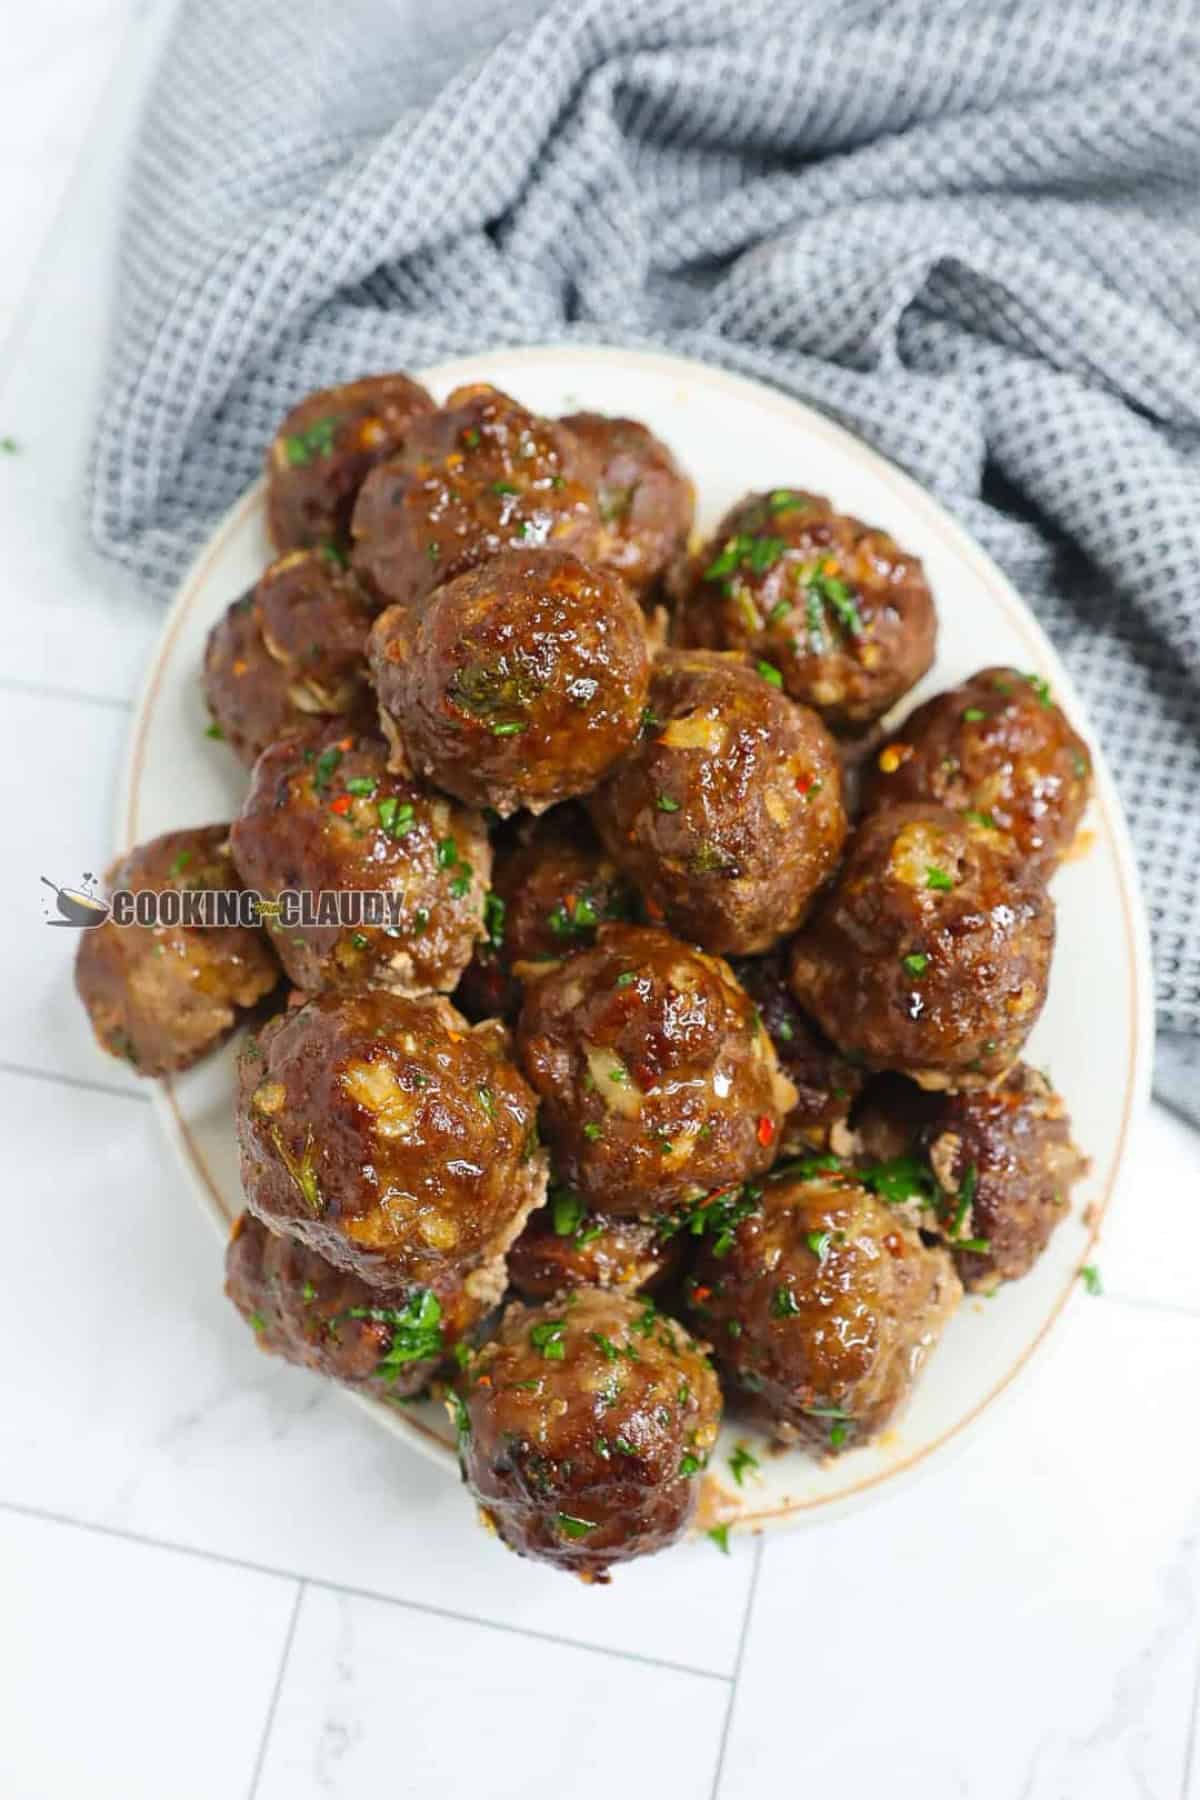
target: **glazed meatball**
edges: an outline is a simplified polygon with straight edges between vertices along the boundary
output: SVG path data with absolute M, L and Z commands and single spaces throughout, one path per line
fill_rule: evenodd
M 649 656 L 641 612 L 619 578 L 587 566 L 568 551 L 507 551 L 436 590 L 419 615 L 399 605 L 381 615 L 370 636 L 370 657 L 384 728 L 396 746 L 395 758 L 471 805 L 489 805 L 504 818 L 522 806 L 536 813 L 591 788 L 632 743 L 640 727 L 649 679 Z
M 608 851 L 673 930 L 715 952 L 748 954 L 768 949 L 803 919 L 816 891 L 832 872 L 846 834 L 838 756 L 828 733 L 812 710 L 797 706 L 742 658 L 695 651 L 666 651 L 656 660 L 651 675 L 648 710 L 638 742 L 590 799 L 591 816 Z
M 272 903 L 288 892 L 369 894 L 361 919 L 267 917 L 267 927 L 289 978 L 305 992 L 377 985 L 401 994 L 453 989 L 484 931 L 483 914 L 491 867 L 490 845 L 482 817 L 421 784 L 388 771 L 385 743 L 370 734 L 344 735 L 335 725 L 314 736 L 286 740 L 270 747 L 257 762 L 246 802 L 230 833 L 233 856 L 246 884 Z M 372 904 L 380 917 L 367 916 Z
M 1073 731 L 1042 679 L 1003 667 L 986 669 L 917 708 L 871 761 L 863 795 L 866 807 L 925 801 L 967 813 L 1009 839 L 1023 858 L 1048 876 L 1071 844 L 1091 793 L 1091 759 L 1084 741 Z
M 236 1221 L 226 1255 L 226 1294 L 256 1334 L 260 1349 L 385 1400 L 398 1401 L 418 1393 L 444 1364 L 447 1355 L 484 1316 L 486 1304 L 468 1294 L 460 1281 L 443 1277 L 436 1287 L 377 1289 L 326 1261 L 293 1237 L 277 1235 L 247 1212 Z
M 717 1437 L 721 1413 L 720 1388 L 705 1356 L 686 1330 L 647 1301 L 586 1287 L 553 1304 L 531 1309 L 517 1302 L 507 1309 L 497 1337 L 474 1356 L 460 1381 L 460 1453 L 464 1476 L 479 1503 L 483 1517 L 509 1548 L 593 1580 L 604 1580 L 610 1564 L 662 1549 L 681 1537 L 696 1507 L 697 1478 Z
M 81 935 L 76 961 L 76 986 L 100 1045 L 144 1076 L 161 1076 L 187 1068 L 229 1036 L 240 1014 L 275 989 L 281 973 L 261 931 L 244 925 L 117 925 L 111 918 Z M 229 826 L 218 825 L 168 833 L 132 850 L 109 869 L 107 890 L 196 892 L 236 890 L 240 885 L 228 851 Z
M 322 546 L 338 560 L 349 545 L 351 517 L 357 495 L 370 470 L 401 448 L 415 420 L 432 411 L 433 402 L 425 389 L 406 375 L 397 373 L 371 377 L 310 394 L 287 414 L 269 448 L 266 461 L 268 531 L 277 551 Z
M 508 1255 L 509 1284 L 525 1299 L 542 1300 L 573 1289 L 590 1286 L 634 1292 L 659 1286 L 676 1267 L 680 1259 L 681 1242 L 669 1240 L 652 1220 L 616 1217 L 588 1210 L 581 1198 L 568 1187 L 552 1188 L 548 1204 L 534 1213 Z
M 495 1016 L 515 1018 L 520 1006 L 524 965 L 556 962 L 593 943 L 600 924 L 633 919 L 638 902 L 632 887 L 597 842 L 584 812 L 569 804 L 526 823 L 512 841 L 496 848 L 491 892 L 487 905 L 488 938 L 477 949 L 456 993 L 456 1003 L 472 1018 Z
M 595 493 L 602 531 L 592 558 L 621 576 L 647 607 L 657 601 L 664 574 L 686 548 L 694 517 L 695 491 L 665 444 L 638 421 L 592 413 L 576 413 L 562 421 L 582 449 L 584 477 Z
M 787 694 L 813 707 L 834 729 L 854 731 L 880 718 L 932 665 L 937 627 L 933 602 L 919 559 L 901 550 L 888 534 L 834 511 L 828 499 L 801 490 L 780 489 L 749 496 L 735 506 L 681 579 L 675 626 L 676 642 L 710 649 L 748 652 L 778 668 Z
M 366 664 L 366 641 L 372 618 L 357 583 L 314 551 L 294 551 L 275 561 L 252 590 L 233 602 L 209 635 L 204 666 L 205 697 L 217 730 L 248 767 L 271 743 L 310 729 L 322 719 L 340 719 L 361 728 L 373 721 L 375 710 Z
M 562 1179 L 600 1212 L 651 1217 L 768 1168 L 776 1154 L 781 1124 L 796 1098 L 752 1005 L 725 963 L 652 928 L 616 925 L 601 929 L 596 944 L 528 985 L 518 1027 L 518 1059 L 542 1101 L 541 1126 Z
M 401 454 L 369 475 L 353 516 L 354 565 L 379 603 L 419 604 L 437 587 L 509 548 L 533 549 L 547 544 L 588 554 L 598 544 L 600 525 L 594 496 L 584 479 L 582 450 L 560 423 L 538 418 L 500 391 L 481 383 L 454 391 L 441 409 L 418 421 L 408 434 Z
M 244 1193 L 252 1212 L 375 1288 L 437 1284 L 447 1273 L 462 1278 L 474 1298 L 496 1299 L 504 1286 L 503 1255 L 545 1193 L 548 1164 L 537 1143 L 535 1099 L 507 1056 L 507 1035 L 492 1023 L 471 1029 L 442 997 L 409 998 L 374 991 L 344 996 L 320 995 L 272 1021 L 244 1048 L 239 1065 L 238 1132 Z
M 961 1296 L 961 1285 L 945 1250 L 925 1247 L 917 1231 L 848 1175 L 800 1173 L 767 1181 L 758 1208 L 741 1219 L 724 1243 L 706 1238 L 687 1291 L 694 1318 L 712 1344 L 728 1389 L 784 1443 L 797 1443 L 817 1453 L 852 1448 L 874 1436 L 895 1417 Z
M 857 830 L 838 881 L 792 945 L 791 990 L 837 1047 L 873 1068 L 904 1072 L 926 1087 L 986 1086 L 1016 1059 L 1044 1003 L 1054 936 L 1054 908 L 1040 881 L 1018 860 L 988 847 L 992 834 L 963 816 L 935 806 L 913 805 L 870 814 Z
M 741 959 L 733 964 L 734 973 L 759 1012 L 759 1017 L 775 1048 L 781 1070 L 796 1090 L 797 1098 L 781 1129 L 779 1151 L 788 1155 L 829 1148 L 842 1154 L 847 1146 L 846 1121 L 865 1081 L 862 1070 L 839 1054 L 798 1006 L 788 986 L 788 959 L 785 952 L 779 951 L 764 957 Z
M 1058 1223 L 1067 1215 L 1070 1188 L 1086 1172 L 1087 1162 L 1072 1142 L 1070 1121 L 1064 1103 L 1044 1074 L 1019 1063 L 995 1089 L 943 1096 L 936 1119 L 926 1125 L 919 1138 L 937 1182 L 937 1209 L 941 1229 L 967 1289 L 986 1290 L 1026 1274 L 1041 1255 Z

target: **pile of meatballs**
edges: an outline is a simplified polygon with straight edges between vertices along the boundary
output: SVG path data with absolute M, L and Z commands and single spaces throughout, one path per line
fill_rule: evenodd
M 236 1117 L 246 1209 L 227 1249 L 227 1294 L 264 1349 L 397 1406 L 434 1388 L 455 1418 L 462 1472 L 485 1524 L 510 1548 L 593 1580 L 685 1532 L 726 1405 L 782 1445 L 822 1458 L 853 1451 L 894 1421 L 963 1293 L 1021 1278 L 1044 1249 L 1084 1168 L 1061 1097 L 1020 1055 L 1046 995 L 1056 922 L 1048 885 L 1089 801 L 1091 758 L 1040 678 L 993 667 L 882 726 L 933 661 L 937 614 L 919 559 L 803 487 L 748 494 L 704 543 L 693 534 L 693 488 L 668 448 L 639 422 L 587 413 L 543 419 L 487 384 L 458 389 L 442 406 L 401 373 L 310 395 L 285 418 L 267 453 L 267 521 L 277 558 L 211 631 L 203 675 L 214 735 L 250 770 L 247 798 L 233 823 L 173 833 L 132 850 L 109 874 L 117 887 L 248 889 L 262 897 L 263 929 L 104 925 L 82 938 L 77 983 L 101 1045 L 149 1077 L 187 1068 L 243 1022 Z M 283 923 L 273 906 L 286 891 L 386 894 L 383 921 Z

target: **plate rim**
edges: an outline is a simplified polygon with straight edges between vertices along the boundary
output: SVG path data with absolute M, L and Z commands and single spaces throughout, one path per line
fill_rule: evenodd
M 1028 644 L 1034 661 L 1048 666 L 1069 717 L 1086 722 L 1087 713 L 1051 639 L 1001 567 L 933 495 L 854 432 L 808 404 L 760 380 L 674 353 L 594 343 L 499 346 L 445 360 L 417 371 L 417 380 L 436 386 L 482 378 L 478 364 L 493 357 L 510 367 L 617 363 L 734 393 L 772 410 L 866 464 L 957 556 L 967 561 Z M 1094 800 L 1113 851 L 1122 907 L 1132 1036 L 1128 1044 L 1121 1121 L 1110 1164 L 1088 1211 L 1083 1259 L 1089 1258 L 1125 1172 L 1132 1128 L 1148 1103 L 1154 1032 L 1152 968 L 1147 916 L 1128 828 L 1103 748 L 1089 731 L 1095 774 Z M 835 1493 L 739 1513 L 732 1527 L 756 1530 L 794 1520 L 836 1516 L 879 1490 L 911 1480 L 951 1449 L 962 1447 L 987 1413 L 1015 1387 L 1056 1332 L 1078 1285 L 1072 1274 L 1036 1332 L 1010 1366 L 965 1415 L 903 1459 Z M 229 538 L 262 503 L 265 483 L 261 476 L 225 511 L 191 562 L 165 614 L 137 695 L 119 786 L 116 814 L 118 855 L 136 841 L 136 821 L 148 733 L 155 703 L 173 647 L 211 565 Z M 152 1105 L 168 1141 L 217 1229 L 226 1234 L 231 1224 L 220 1193 L 183 1114 L 171 1076 L 153 1083 Z M 346 1397 L 449 1472 L 458 1466 L 451 1446 L 415 1414 L 397 1413 L 347 1388 Z

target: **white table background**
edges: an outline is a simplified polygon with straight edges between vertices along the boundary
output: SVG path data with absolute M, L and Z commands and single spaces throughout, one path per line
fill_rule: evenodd
M 105 864 L 131 699 L 157 627 L 155 611 L 87 546 L 81 495 L 89 423 L 100 376 L 122 167 L 169 0 L 44 0 L 39 8 L 5 8 L 0 68 L 0 435 L 17 439 L 20 454 L 0 457 L 0 749 L 8 926 L 0 943 L 0 1098 L 7 1151 L 0 1400 L 0 1800 L 301 1800 L 379 1786 L 397 1800 L 444 1791 L 504 1800 L 796 1795 L 825 1799 L 1200 1800 L 1200 1141 L 1159 1108 L 1142 1122 L 1100 1256 L 1105 1295 L 1075 1301 L 1049 1351 L 974 1442 L 898 1496 L 843 1521 L 735 1544 L 728 1560 L 706 1542 L 619 1572 L 609 1591 L 592 1591 L 508 1556 L 480 1532 L 456 1487 L 305 1375 L 261 1357 L 220 1294 L 220 1248 L 167 1160 L 144 1089 L 94 1049 L 71 989 L 72 936 L 46 937 L 38 875 L 66 882 Z

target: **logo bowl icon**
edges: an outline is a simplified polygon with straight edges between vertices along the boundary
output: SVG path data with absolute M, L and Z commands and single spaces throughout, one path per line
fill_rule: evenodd
M 81 889 L 62 887 L 42 875 L 41 881 L 55 893 L 57 909 L 61 917 L 45 920 L 48 925 L 61 928 L 88 929 L 103 924 L 108 917 L 110 909 L 107 903 Z

